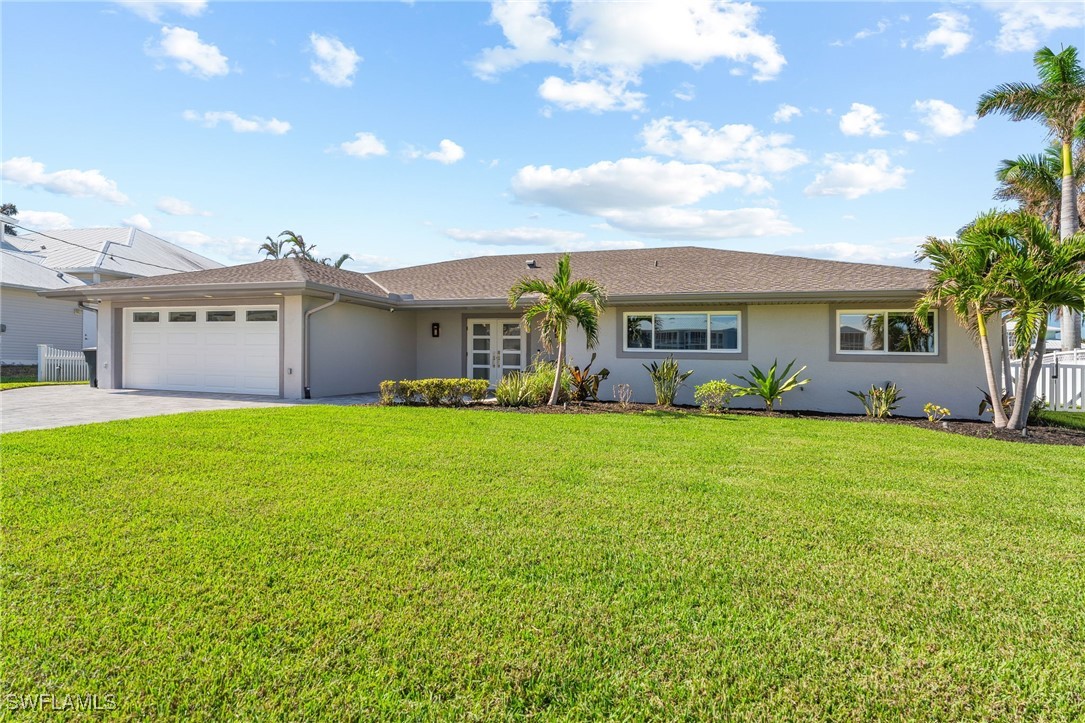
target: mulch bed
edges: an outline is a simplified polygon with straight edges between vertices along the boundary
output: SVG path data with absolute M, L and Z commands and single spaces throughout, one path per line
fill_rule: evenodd
M 764 411 L 756 410 L 732 409 L 726 414 L 737 415 L 768 416 L 802 418 L 816 418 L 868 424 L 900 424 L 980 438 L 1015 442 L 1075 446 L 1085 446 L 1085 431 L 1055 426 L 1029 426 L 1024 436 L 1018 431 L 996 429 L 991 423 L 950 419 L 939 423 L 931 423 L 926 418 L 894 417 L 883 419 L 872 419 L 864 416 L 802 411 L 781 410 L 770 415 Z M 593 402 L 571 403 L 559 406 L 523 407 L 503 407 L 491 403 L 471 404 L 471 408 L 507 413 L 536 414 L 607 414 L 640 413 L 647 411 L 665 412 L 673 414 L 703 414 L 699 408 L 690 406 L 660 407 L 656 405 L 633 403 L 623 406 L 615 402 Z

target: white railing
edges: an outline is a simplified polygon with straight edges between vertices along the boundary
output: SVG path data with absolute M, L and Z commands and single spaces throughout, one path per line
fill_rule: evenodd
M 37 345 L 38 353 L 38 381 L 85 381 L 90 379 L 89 367 L 82 352 L 57 349 L 45 344 Z
M 1085 363 L 1085 349 L 1051 352 L 1044 355 L 1044 364 L 1053 363 L 1057 360 L 1062 363 L 1069 362 L 1080 362 Z
M 1085 356 L 1073 357 L 1074 352 L 1065 352 L 1066 357 L 1056 357 L 1050 360 L 1045 356 L 1036 391 L 1036 398 L 1043 397 L 1047 402 L 1047 408 L 1056 411 L 1085 412 Z M 1020 366 L 1019 361 L 1015 361 L 1010 365 L 1015 379 Z

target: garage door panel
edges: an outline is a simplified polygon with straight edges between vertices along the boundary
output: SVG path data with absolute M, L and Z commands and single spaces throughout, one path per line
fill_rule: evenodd
M 227 392 L 278 395 L 280 373 L 280 322 L 246 322 L 246 310 L 255 307 L 196 307 L 175 309 L 128 309 L 125 316 L 125 347 L 123 370 L 123 382 L 125 387 L 187 391 Z M 132 313 L 137 312 L 159 311 L 162 322 L 133 322 Z M 235 321 L 207 322 L 207 311 L 234 311 Z M 170 317 L 195 318 L 195 321 L 166 321 Z

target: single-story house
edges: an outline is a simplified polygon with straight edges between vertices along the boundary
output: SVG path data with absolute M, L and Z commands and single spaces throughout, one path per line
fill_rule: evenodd
M 46 233 L 0 234 L 0 262 L 3 266 L 0 288 L 0 364 L 34 364 L 37 360 L 37 344 L 44 344 L 73 351 L 95 346 L 97 317 L 93 310 L 63 299 L 44 299 L 36 292 L 115 280 L 216 268 L 223 264 L 137 229 L 125 227 L 57 230 Z
M 376 391 L 383 379 L 467 376 L 497 382 L 503 374 L 524 368 L 543 348 L 536 330 L 526 331 L 506 301 L 508 289 L 522 276 L 551 277 L 559 253 L 478 257 L 369 273 L 357 273 L 296 259 L 273 260 L 231 267 L 119 281 L 42 293 L 49 298 L 80 299 L 98 306 L 98 377 L 102 387 L 235 392 L 302 398 Z M 694 373 L 677 401 L 691 403 L 693 384 L 747 373 L 750 366 L 797 359 L 813 382 L 783 400 L 794 409 L 855 412 L 859 403 L 846 392 L 893 380 L 907 396 L 900 413 L 918 415 L 928 400 L 950 408 L 956 416 L 974 415 L 984 378 L 981 359 L 968 334 L 942 311 L 932 312 L 928 331 L 913 321 L 910 309 L 928 282 L 929 272 L 916 269 L 689 247 L 572 253 L 573 276 L 594 278 L 607 288 L 610 300 L 601 322 L 595 370 L 607 367 L 612 372 L 602 391 L 610 397 L 613 384 L 628 383 L 638 401 L 654 401 L 652 386 L 643 364 L 672 355 Z M 570 335 L 569 360 L 583 365 L 590 356 L 579 330 Z

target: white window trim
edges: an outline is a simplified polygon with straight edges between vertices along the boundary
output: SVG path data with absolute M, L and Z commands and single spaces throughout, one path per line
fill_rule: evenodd
M 730 355 L 738 355 L 743 353 L 742 345 L 744 320 L 741 310 L 735 309 L 718 309 L 706 310 L 677 309 L 671 310 L 633 311 L 624 312 L 622 316 L 622 352 L 636 354 L 657 355 L 664 353 L 679 355 L 692 353 L 699 354 Z M 655 349 L 654 344 L 654 316 L 661 315 L 686 314 L 703 314 L 707 316 L 707 324 L 706 328 L 708 349 Z M 711 318 L 715 315 L 722 315 L 735 316 L 737 320 L 736 336 L 737 346 L 733 349 L 714 349 L 710 347 L 711 341 Z M 653 321 L 653 347 L 649 348 L 633 347 L 628 347 L 628 320 L 629 316 L 651 316 Z
M 933 322 L 930 328 L 934 338 L 933 350 L 929 352 L 907 352 L 883 350 L 845 350 L 841 348 L 840 332 L 842 315 L 903 314 L 914 314 L 914 309 L 882 308 L 868 308 L 864 309 L 838 309 L 836 313 L 834 330 L 835 342 L 835 350 L 837 354 L 852 356 L 884 356 L 908 358 L 923 357 L 937 357 L 940 351 L 941 337 L 939 330 L 939 310 L 933 308 L 929 313 L 933 314 Z

